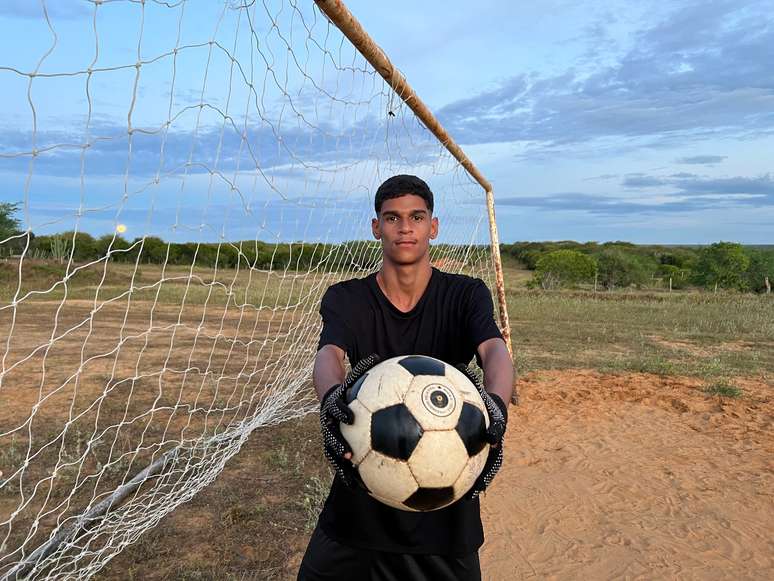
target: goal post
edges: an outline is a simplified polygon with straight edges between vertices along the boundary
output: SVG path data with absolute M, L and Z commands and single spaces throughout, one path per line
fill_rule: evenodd
M 492 264 L 495 273 L 496 295 L 501 328 L 508 350 L 512 354 L 511 333 L 506 301 L 504 280 L 499 245 L 499 239 L 495 214 L 493 189 L 491 184 L 467 156 L 408 83 L 406 79 L 392 63 L 385 53 L 374 41 L 347 7 L 342 0 L 314 0 L 318 6 L 342 32 L 414 113 L 417 117 L 469 174 L 484 189 L 489 229 Z
M 8 220 L 0 221 L 0 579 L 88 578 L 162 518 L 213 481 L 254 430 L 308 414 L 317 408 L 310 377 L 320 329 L 319 302 L 328 285 L 379 269 L 380 247 L 369 238 L 375 188 L 389 175 L 413 172 L 428 181 L 436 194 L 441 231 L 430 258 L 441 269 L 482 277 L 495 291 L 503 334 L 511 344 L 491 186 L 341 2 L 277 0 L 242 2 L 120 0 L 86 3 L 70 12 L 50 0 L 41 3 L 0 13 L 0 27 L 23 30 L 26 50 L 17 50 L 21 32 L 0 39 L 0 79 L 6 99 L 0 113 L 0 202 Z

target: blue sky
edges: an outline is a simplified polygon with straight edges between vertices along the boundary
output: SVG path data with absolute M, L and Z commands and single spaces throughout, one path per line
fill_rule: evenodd
M 5 89 L 0 96 L 0 201 L 25 201 L 25 221 L 36 233 L 77 228 L 101 234 L 124 222 L 130 235 L 157 234 L 169 239 L 266 238 L 348 239 L 368 236 L 369 197 L 379 180 L 396 171 L 413 171 L 426 178 L 436 192 L 444 241 L 486 240 L 481 193 L 450 162 L 382 86 L 305 2 L 269 2 L 241 11 L 214 1 L 193 1 L 169 8 L 157 3 L 112 2 L 98 7 L 95 34 L 93 4 L 81 0 L 49 0 L 46 4 L 56 40 L 36 2 L 8 0 L 0 6 L 0 82 Z M 706 243 L 721 240 L 774 244 L 774 180 L 771 161 L 774 148 L 774 2 L 539 2 L 480 1 L 476 3 L 348 0 L 349 7 L 495 187 L 501 240 L 627 240 L 643 243 Z

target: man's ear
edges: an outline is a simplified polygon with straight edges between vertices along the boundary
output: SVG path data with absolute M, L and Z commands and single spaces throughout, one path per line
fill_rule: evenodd
M 381 239 L 381 235 L 380 231 L 378 218 L 372 218 L 371 227 L 372 225 L 372 233 L 374 237 L 377 241 Z
M 439 222 L 437 217 L 433 217 L 431 221 L 431 229 L 430 238 L 434 240 L 437 236 L 439 231 Z

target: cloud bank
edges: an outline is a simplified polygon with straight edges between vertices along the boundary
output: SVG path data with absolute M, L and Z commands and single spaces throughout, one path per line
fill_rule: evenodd
M 437 113 L 441 121 L 463 145 L 520 141 L 548 147 L 567 146 L 599 138 L 625 138 L 654 137 L 671 143 L 695 140 L 699 135 L 736 136 L 771 133 L 774 122 L 774 78 L 771 74 L 771 64 L 774 60 L 774 32 L 770 2 L 694 2 L 676 9 L 661 22 L 637 34 L 632 48 L 613 65 L 605 66 L 588 75 L 572 69 L 554 77 L 539 77 L 523 74 L 512 77 L 493 90 L 449 104 Z M 698 156 L 682 163 L 718 163 L 720 156 Z

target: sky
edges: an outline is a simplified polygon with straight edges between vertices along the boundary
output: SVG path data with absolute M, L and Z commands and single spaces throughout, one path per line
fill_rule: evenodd
M 394 172 L 411 172 L 426 178 L 437 198 L 445 240 L 487 239 L 483 197 L 381 82 L 306 2 L 266 1 L 238 10 L 238 2 L 137 3 L 118 1 L 95 6 L 87 0 L 47 0 L 48 25 L 38 2 L 7 0 L 0 5 L 0 105 L 0 201 L 22 201 L 24 224 L 39 234 L 76 228 L 101 235 L 123 222 L 134 235 L 153 234 L 172 239 L 253 237 L 287 239 L 344 239 L 367 237 L 370 197 L 381 179 Z M 484 0 L 474 3 L 349 0 L 346 4 L 494 187 L 500 240 L 626 240 L 638 243 L 703 244 L 725 239 L 750 244 L 774 244 L 774 75 L 774 1 L 620 2 L 547 1 L 536 3 Z

